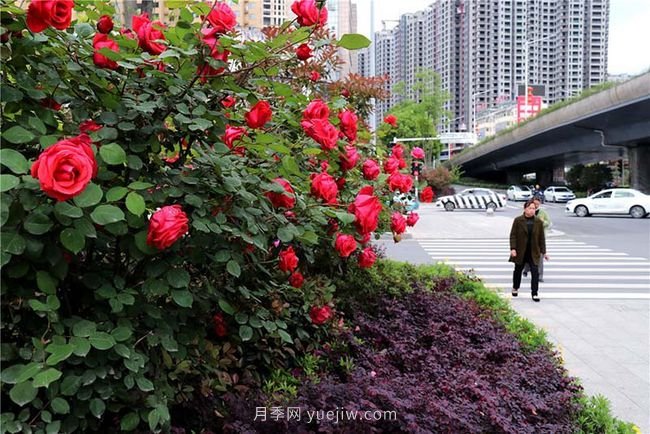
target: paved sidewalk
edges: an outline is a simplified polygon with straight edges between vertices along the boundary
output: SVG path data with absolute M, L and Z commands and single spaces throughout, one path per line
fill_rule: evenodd
M 524 285 L 519 298 L 511 300 L 514 309 L 548 333 L 549 338 L 561 352 L 570 375 L 579 377 L 588 395 L 602 394 L 610 400 L 614 415 L 624 420 L 635 423 L 644 434 L 650 434 L 650 300 L 588 299 L 545 299 L 542 291 L 542 303 L 532 303 Z M 420 221 L 399 244 L 394 244 L 391 238 L 382 238 L 379 244 L 385 246 L 388 258 L 415 263 L 431 263 L 431 259 L 418 243 L 418 238 L 461 238 L 466 239 L 507 237 L 513 219 L 497 214 L 480 220 L 465 218 L 461 213 L 453 219 L 445 219 L 443 227 L 440 220 L 434 217 L 435 210 L 428 204 L 419 208 Z M 560 232 L 550 232 L 549 237 L 565 235 Z

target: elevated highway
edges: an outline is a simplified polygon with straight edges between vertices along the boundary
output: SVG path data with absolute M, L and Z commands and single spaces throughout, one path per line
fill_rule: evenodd
M 625 156 L 629 159 L 632 187 L 650 194 L 650 73 L 646 73 L 635 78 L 538 117 L 509 132 L 496 136 L 492 140 L 467 149 L 452 159 L 452 164 L 461 165 L 466 176 L 517 183 L 525 173 L 536 172 L 538 183 L 546 185 L 563 180 L 564 167 L 573 165 L 621 158 Z

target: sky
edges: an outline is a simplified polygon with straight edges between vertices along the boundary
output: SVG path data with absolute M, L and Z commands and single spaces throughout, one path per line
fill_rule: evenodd
M 610 0 L 610 22 L 608 68 L 609 74 L 637 74 L 650 69 L 650 0 Z M 375 0 L 375 32 L 383 29 L 382 20 L 398 20 L 401 14 L 415 12 L 423 9 L 434 0 Z M 358 4 L 358 32 L 370 37 L 370 0 L 351 0 Z M 393 27 L 396 23 L 387 21 L 386 28 Z

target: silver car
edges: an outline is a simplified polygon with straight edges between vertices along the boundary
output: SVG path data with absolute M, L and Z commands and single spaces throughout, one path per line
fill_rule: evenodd
M 626 214 L 636 218 L 642 218 L 648 215 L 650 211 L 650 196 L 634 189 L 624 188 L 603 190 L 586 198 L 578 199 L 569 201 L 566 205 L 566 213 L 574 213 L 579 217 L 585 217 L 594 214 Z
M 506 195 L 508 200 L 519 201 L 526 201 L 532 197 L 532 192 L 528 186 L 522 185 L 512 185 L 506 190 Z

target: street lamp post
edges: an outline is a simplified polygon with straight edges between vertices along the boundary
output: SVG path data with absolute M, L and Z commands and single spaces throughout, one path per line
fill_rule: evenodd
M 545 41 L 549 39 L 552 39 L 558 36 L 557 34 L 553 34 L 544 37 L 531 40 L 524 40 L 524 84 L 525 108 L 525 112 L 528 113 L 529 107 L 528 85 L 529 77 L 529 47 L 530 45 Z
M 476 96 L 478 96 L 490 92 L 490 90 L 484 90 L 486 91 L 482 91 L 472 94 L 472 133 L 476 133 L 477 122 L 476 121 Z

